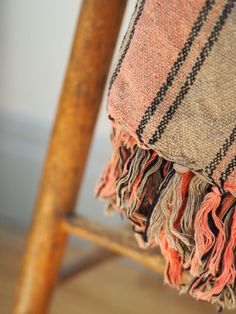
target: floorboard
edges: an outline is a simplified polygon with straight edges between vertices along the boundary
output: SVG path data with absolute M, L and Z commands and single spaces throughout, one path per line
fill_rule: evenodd
M 109 261 L 93 269 L 83 273 L 57 287 L 50 309 L 49 314 L 138 314 L 148 313 L 153 314 L 182 314 L 186 313 L 197 314 L 215 314 L 215 307 L 204 302 L 196 301 L 186 295 L 179 296 L 175 290 L 163 285 L 161 276 L 125 258 L 122 258 Z M 10 310 L 12 306 L 13 298 L 23 250 L 25 237 L 24 234 L 8 229 L 5 227 L 0 227 L 0 314 L 10 314 Z M 86 249 L 81 247 L 75 243 L 69 249 L 65 258 L 68 260 L 79 254 L 86 254 Z M 230 312 L 224 311 L 225 314 Z

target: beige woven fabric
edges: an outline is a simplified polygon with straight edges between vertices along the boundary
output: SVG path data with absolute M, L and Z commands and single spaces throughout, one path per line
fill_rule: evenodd
M 166 261 L 165 281 L 183 292 L 187 291 L 196 298 L 217 303 L 223 308 L 233 309 L 236 305 L 235 261 L 236 251 L 236 106 L 236 0 L 138 0 L 127 31 L 121 46 L 119 55 L 110 81 L 107 110 L 113 129 L 112 134 L 113 152 L 97 188 L 97 195 L 108 201 L 107 212 L 118 211 L 132 222 L 139 245 L 150 249 L 158 245 Z M 183 271 L 188 271 L 193 278 L 187 285 L 182 283 L 181 278 Z

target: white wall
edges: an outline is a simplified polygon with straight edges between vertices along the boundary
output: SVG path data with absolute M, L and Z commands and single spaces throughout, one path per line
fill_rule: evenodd
M 69 53 L 74 30 L 81 2 L 80 0 L 43 0 L 39 1 L 33 0 L 2 0 L 0 4 L 0 135 L 0 222 L 22 227 L 26 227 L 29 222 L 40 176 L 41 170 L 58 98 Z M 98 123 L 97 128 L 79 204 L 79 211 L 93 218 L 111 223 L 116 223 L 120 220 L 118 215 L 112 219 L 102 216 L 102 204 L 93 197 L 94 186 L 110 153 L 109 136 L 110 127 L 105 111 L 104 100 Z M 136 1 L 130 0 L 128 4 L 124 21 L 117 47 L 119 46 Z

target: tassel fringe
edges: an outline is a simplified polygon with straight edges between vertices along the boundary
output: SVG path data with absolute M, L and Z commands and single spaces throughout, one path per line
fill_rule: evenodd
M 138 145 L 134 138 L 118 128 L 114 128 L 111 137 L 113 145 L 113 152 L 110 160 L 96 189 L 96 194 L 107 201 L 106 213 L 110 214 L 118 210 L 122 217 L 126 217 L 132 222 L 137 241 L 141 248 L 155 247 L 159 246 L 166 261 L 165 282 L 179 289 L 180 293 L 188 292 L 196 298 L 218 304 L 221 308 L 236 309 L 236 271 L 235 267 L 236 245 L 236 188 L 227 182 L 224 185 L 224 189 L 220 189 L 216 186 L 210 184 L 189 169 L 160 157 L 155 151 L 147 149 Z M 181 284 L 181 276 L 183 271 L 189 271 L 192 277 L 191 281 L 187 284 Z

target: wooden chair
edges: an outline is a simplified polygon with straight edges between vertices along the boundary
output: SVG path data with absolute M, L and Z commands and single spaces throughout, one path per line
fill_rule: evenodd
M 86 269 L 114 255 L 122 255 L 127 256 L 159 272 L 163 272 L 163 262 L 161 257 L 150 252 L 139 249 L 134 239 L 132 231 L 122 230 L 117 231 L 82 217 L 75 215 L 74 211 L 77 194 L 80 188 L 94 128 L 113 52 L 126 4 L 126 0 L 84 0 L 78 24 L 75 32 L 73 45 L 53 131 L 43 172 L 31 229 L 28 239 L 13 312 L 15 314 L 41 314 L 46 313 L 53 290 L 59 278 L 58 274 L 61 267 L 62 258 L 66 247 L 68 236 L 72 234 L 92 241 L 99 246 L 110 251 L 102 251 L 96 250 L 91 257 L 70 266 L 62 274 L 62 279 L 72 276 L 76 272 Z

